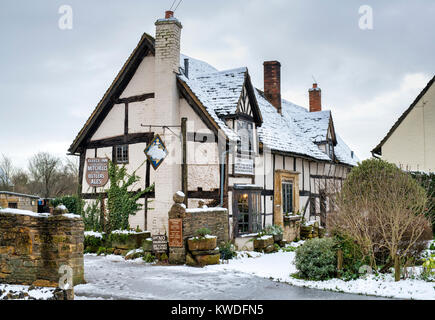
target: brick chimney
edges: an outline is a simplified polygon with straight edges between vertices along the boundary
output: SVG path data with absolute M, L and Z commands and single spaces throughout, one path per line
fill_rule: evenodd
M 265 61 L 263 65 L 264 65 L 264 93 L 267 100 L 277 109 L 278 113 L 282 114 L 281 97 L 281 75 L 280 77 L 281 70 L 281 66 L 280 62 L 276 61 Z
M 321 89 L 319 88 L 318 87 L 317 83 L 314 83 L 312 88 L 309 89 L 309 106 L 310 112 L 315 112 L 322 111 L 321 98 Z

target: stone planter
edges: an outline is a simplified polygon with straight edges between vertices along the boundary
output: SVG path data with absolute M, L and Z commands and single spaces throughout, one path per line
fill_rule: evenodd
M 254 250 L 256 251 L 260 251 L 260 252 L 266 249 L 267 247 L 275 245 L 274 244 L 274 240 L 273 236 L 269 236 L 271 237 L 266 237 L 262 239 L 263 238 L 254 239 Z
M 217 238 L 215 237 L 213 237 L 208 238 L 194 238 L 188 239 L 188 247 L 190 251 L 201 251 L 214 250 L 217 246 Z
M 218 253 L 219 254 L 209 255 L 195 256 L 195 259 L 200 266 L 210 265 L 214 265 L 219 264 L 220 260 L 220 254 Z

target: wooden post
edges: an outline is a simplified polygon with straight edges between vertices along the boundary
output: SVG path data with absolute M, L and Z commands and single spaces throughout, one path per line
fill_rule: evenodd
M 181 128 L 182 134 L 182 187 L 182 191 L 185 195 L 184 202 L 187 208 L 188 204 L 188 175 L 187 154 L 187 118 L 182 118 Z
M 400 260 L 398 256 L 396 255 L 394 259 L 394 270 L 395 282 L 400 281 Z

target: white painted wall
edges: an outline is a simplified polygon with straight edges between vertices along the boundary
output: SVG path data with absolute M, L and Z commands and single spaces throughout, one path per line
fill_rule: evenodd
M 417 103 L 413 109 L 396 129 L 390 137 L 385 143 L 382 148 L 382 158 L 401 167 L 406 170 L 415 171 L 435 172 L 435 86 L 433 85 Z

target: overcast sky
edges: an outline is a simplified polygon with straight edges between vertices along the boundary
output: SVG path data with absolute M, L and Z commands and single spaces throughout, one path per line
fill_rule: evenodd
M 382 0 L 378 1 L 338 0 L 269 0 L 229 1 L 183 0 L 174 15 L 183 23 L 181 48 L 183 53 L 208 62 L 220 70 L 247 66 L 256 87 L 263 88 L 263 60 L 280 60 L 282 67 L 282 91 L 285 98 L 304 107 L 308 105 L 308 89 L 312 84 L 313 75 L 322 89 L 323 108 L 332 110 L 336 130 L 361 159 L 369 158 L 371 151 L 435 73 L 435 43 L 433 33 L 435 29 L 435 1 Z M 2 41 L 0 49 L 0 152 L 10 156 L 16 166 L 26 167 L 29 156 L 39 151 L 47 151 L 65 157 L 69 146 L 139 40 L 143 32 L 155 34 L 154 22 L 171 6 L 174 0 L 60 0 L 0 0 L 0 37 Z M 73 30 L 60 30 L 58 22 L 62 15 L 58 13 L 60 5 L 70 5 L 73 10 Z M 361 5 L 370 5 L 373 10 L 373 30 L 363 30 L 359 28 Z

